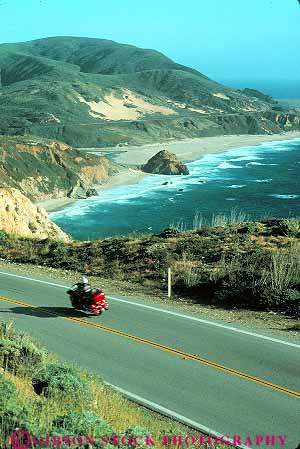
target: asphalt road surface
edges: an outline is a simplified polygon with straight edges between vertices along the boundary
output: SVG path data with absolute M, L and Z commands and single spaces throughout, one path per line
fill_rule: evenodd
M 123 297 L 109 297 L 110 310 L 99 317 L 92 317 L 71 309 L 63 282 L 40 278 L 31 279 L 1 270 L 0 275 L 0 319 L 14 321 L 17 328 L 39 339 L 49 350 L 89 371 L 99 373 L 103 379 L 148 405 L 187 423 L 192 422 L 195 427 L 214 434 L 240 437 L 241 446 L 256 446 L 256 436 L 261 447 L 267 447 L 267 436 L 274 436 L 275 444 L 270 446 L 277 448 L 296 449 L 300 440 L 300 345 L 292 341 L 279 339 L 270 334 L 258 334 L 242 328 L 179 313 L 162 305 L 130 301 Z

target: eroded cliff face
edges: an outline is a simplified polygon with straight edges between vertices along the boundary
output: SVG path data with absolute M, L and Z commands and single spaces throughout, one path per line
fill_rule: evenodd
M 66 197 L 79 198 L 84 198 L 94 194 L 93 185 L 105 183 L 110 175 L 118 172 L 118 167 L 106 158 L 80 152 L 62 143 L 37 138 L 15 137 L 0 137 L 0 187 L 14 187 L 30 198 L 36 200 L 41 200 Z
M 295 112 L 283 112 L 269 111 L 264 114 L 264 115 L 270 120 L 275 123 L 279 126 L 285 131 L 295 130 L 299 129 L 300 125 L 300 117 L 299 113 Z
M 43 239 L 46 238 L 67 242 L 71 240 L 68 235 L 64 233 L 61 229 L 50 220 L 46 211 L 42 208 L 35 205 L 19 191 L 13 188 L 0 188 L 0 231 L 3 231 L 9 234 L 15 234 L 22 237 Z

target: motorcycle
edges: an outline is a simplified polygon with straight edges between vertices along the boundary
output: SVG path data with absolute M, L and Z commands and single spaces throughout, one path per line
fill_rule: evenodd
M 74 308 L 77 310 L 86 311 L 93 313 L 95 315 L 100 315 L 104 310 L 108 310 L 109 308 L 104 292 L 99 289 L 92 289 L 89 295 L 77 292 L 71 289 L 67 291 L 68 296 L 69 295 L 72 306 Z

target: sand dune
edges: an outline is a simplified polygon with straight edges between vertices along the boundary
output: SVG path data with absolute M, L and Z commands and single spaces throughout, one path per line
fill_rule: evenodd
M 165 115 L 177 114 L 173 109 L 162 106 L 156 105 L 146 101 L 141 97 L 139 97 L 129 90 L 123 90 L 123 97 L 116 97 L 112 92 L 110 95 L 106 95 L 102 101 L 96 102 L 95 101 L 91 102 L 86 101 L 82 96 L 79 96 L 79 101 L 88 105 L 90 109 L 90 115 L 96 118 L 99 118 L 107 120 L 136 120 L 145 114 L 158 113 Z

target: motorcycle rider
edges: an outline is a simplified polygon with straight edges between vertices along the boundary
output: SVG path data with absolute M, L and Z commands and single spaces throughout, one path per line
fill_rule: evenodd
M 84 304 L 88 304 L 89 303 L 91 299 L 92 289 L 86 276 L 82 276 L 80 281 L 73 285 L 68 292 L 73 293 L 81 300 L 83 300 Z

